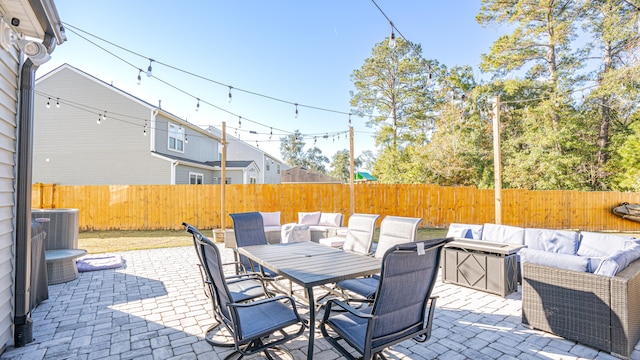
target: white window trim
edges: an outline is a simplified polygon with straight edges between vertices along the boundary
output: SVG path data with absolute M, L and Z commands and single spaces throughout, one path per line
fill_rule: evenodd
M 200 184 L 204 184 L 204 175 L 203 173 L 189 172 L 189 184 L 198 184 L 197 182 L 195 183 L 191 183 L 191 177 L 194 176 L 196 177 L 196 181 L 198 177 L 201 181 Z
M 167 128 L 168 132 L 167 143 L 167 149 L 171 151 L 179 152 L 180 153 L 184 153 L 185 143 L 184 138 L 185 134 L 185 130 L 182 126 L 169 122 Z M 177 135 L 175 136 L 176 142 L 176 147 L 174 148 L 171 147 L 171 139 L 174 132 Z M 182 142 L 182 150 L 177 149 L 178 140 Z M 176 131 L 172 131 L 172 127 L 176 127 Z

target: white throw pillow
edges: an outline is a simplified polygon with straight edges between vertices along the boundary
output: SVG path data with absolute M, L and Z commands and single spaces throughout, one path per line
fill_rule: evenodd
M 321 213 L 320 219 L 318 225 L 323 226 L 339 227 L 341 226 L 342 214 L 340 213 L 323 213 L 325 212 Z
M 263 226 L 267 227 L 268 226 L 280 226 L 280 212 L 278 211 L 276 212 L 259 212 L 262 216 L 263 220 Z
M 313 225 L 318 225 L 320 219 L 321 213 L 321 212 L 317 211 L 319 212 L 299 212 L 298 215 L 298 223 L 300 224 Z

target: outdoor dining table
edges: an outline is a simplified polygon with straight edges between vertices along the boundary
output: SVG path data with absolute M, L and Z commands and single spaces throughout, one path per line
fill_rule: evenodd
M 304 288 L 309 304 L 309 340 L 307 358 L 312 360 L 313 356 L 315 325 L 315 309 L 313 288 L 319 286 L 324 285 L 347 279 L 379 273 L 381 268 L 381 260 L 371 257 L 345 251 L 311 242 L 300 242 L 296 243 L 288 243 L 239 247 L 238 252 L 256 263 L 269 269 Z

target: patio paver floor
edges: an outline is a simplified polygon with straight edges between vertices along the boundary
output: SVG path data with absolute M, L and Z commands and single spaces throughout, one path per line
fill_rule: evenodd
M 222 359 L 230 350 L 211 347 L 203 338 L 202 330 L 212 323 L 210 312 L 211 303 L 204 294 L 193 247 L 120 252 L 126 262 L 125 268 L 81 273 L 77 280 L 49 287 L 49 299 L 42 303 L 32 312 L 34 341 L 21 348 L 8 347 L 0 359 L 24 360 L 53 359 L 137 359 Z M 432 293 L 438 297 L 431 340 L 424 343 L 406 341 L 384 352 L 391 359 L 618 359 L 611 355 L 544 332 L 529 329 L 521 324 L 520 292 L 512 294 L 506 298 L 438 281 Z M 325 360 L 339 359 L 340 355 L 324 340 L 318 329 L 316 336 L 314 359 Z M 285 344 L 297 360 L 306 358 L 307 335 Z M 640 360 L 640 347 L 636 346 L 631 358 Z M 222 253 L 231 260 L 232 252 L 225 248 Z M 309 310 L 301 306 L 299 310 L 304 313 Z

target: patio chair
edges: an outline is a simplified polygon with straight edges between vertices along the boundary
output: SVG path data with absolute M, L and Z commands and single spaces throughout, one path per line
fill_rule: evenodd
M 220 254 L 216 245 L 206 237 L 199 234 L 195 240 L 202 258 L 203 264 L 211 290 L 214 305 L 213 309 L 216 318 L 232 336 L 235 352 L 228 355 L 225 359 L 239 359 L 245 356 L 263 352 L 267 358 L 272 358 L 273 352 L 286 354 L 292 358 L 291 354 L 285 349 L 279 346 L 301 335 L 306 327 L 298 313 L 293 298 L 283 295 L 265 298 L 249 302 L 239 302 L 235 299 L 228 282 L 224 275 Z
M 260 298 L 273 296 L 267 290 L 259 274 L 243 274 L 226 276 L 225 277 L 228 289 L 234 301 L 238 303 L 254 300 Z M 193 237 L 194 245 L 199 261 L 198 265 L 202 279 L 205 295 L 214 301 L 215 295 L 213 293 L 212 280 L 209 278 L 205 269 L 204 255 L 202 253 L 202 249 L 198 244 L 198 239 L 205 237 L 199 230 L 187 223 L 183 223 L 187 230 Z M 205 330 L 205 340 L 213 346 L 234 346 L 233 341 L 229 336 L 222 333 L 218 333 L 222 321 L 217 316 L 214 310 L 214 317 L 218 322 L 210 326 Z M 232 265 L 236 266 L 236 262 L 220 264 L 223 266 L 228 265 Z M 212 303 L 215 309 L 216 302 Z
M 418 224 L 421 222 L 422 218 L 414 218 L 391 216 L 387 216 L 381 221 L 380 233 L 376 249 L 374 255 L 377 258 L 382 258 L 388 249 L 396 245 L 405 243 L 414 242 L 416 237 Z M 351 296 L 351 294 L 355 294 L 362 298 L 371 300 L 375 294 L 378 286 L 378 276 L 374 275 L 370 277 L 343 280 L 336 283 L 336 288 L 340 290 L 347 301 L 360 300 L 360 298 Z
M 267 245 L 268 243 L 264 229 L 262 215 L 258 212 L 247 212 L 245 213 L 237 213 L 229 215 L 233 220 L 236 243 L 237 247 L 234 251 L 236 258 L 244 267 L 248 271 L 257 272 L 261 274 L 265 280 L 269 281 L 275 289 L 288 295 L 292 295 L 292 285 L 290 281 L 287 289 L 277 282 L 283 279 L 282 277 L 270 270 L 252 262 L 251 260 L 237 252 L 237 248 L 254 245 Z
M 341 340 L 358 353 L 362 355 L 361 359 L 386 358 L 380 353 L 387 347 L 412 338 L 422 342 L 430 338 L 436 298 L 431 296 L 436 280 L 442 248 L 449 239 L 438 239 L 397 245 L 388 250 L 383 257 L 382 266 L 375 298 L 371 305 L 357 310 L 338 299 L 328 300 L 320 327 L 323 337 L 347 359 L 356 359 L 348 349 L 340 343 Z
M 352 214 L 349 219 L 345 241 L 342 247 L 344 251 L 349 251 L 363 254 L 367 254 L 371 253 L 375 228 L 375 224 L 380 215 L 374 214 Z

